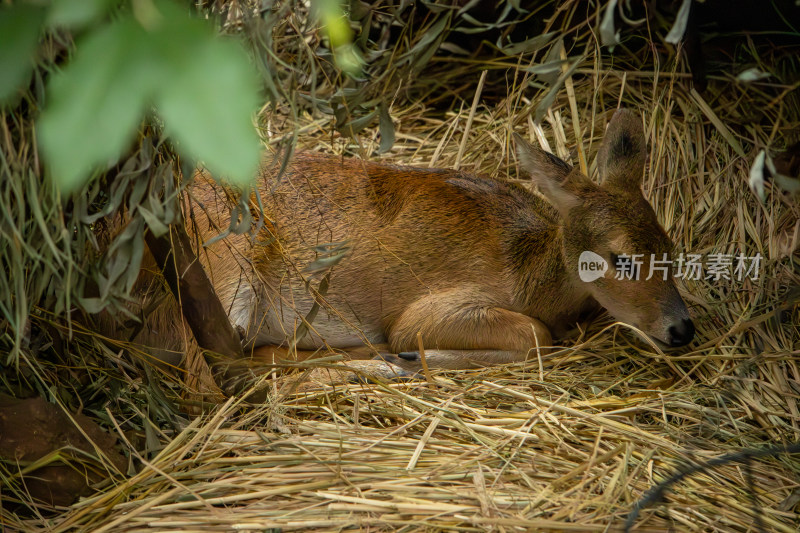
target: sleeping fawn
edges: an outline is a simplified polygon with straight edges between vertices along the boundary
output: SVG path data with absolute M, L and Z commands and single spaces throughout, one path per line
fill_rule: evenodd
M 549 347 L 583 313 L 602 306 L 617 320 L 633 325 L 664 346 L 683 346 L 695 336 L 693 323 L 669 273 L 645 277 L 652 260 L 668 257 L 673 245 L 641 191 L 647 149 L 640 117 L 622 109 L 611 120 L 597 159 L 601 183 L 597 184 L 569 164 L 515 136 L 520 165 L 544 198 L 513 183 L 452 170 L 412 168 L 309 154 L 297 154 L 283 174 L 267 164 L 256 183 L 263 210 L 252 210 L 263 222 L 255 234 L 228 235 L 196 250 L 230 319 L 242 334 L 244 345 L 259 357 L 285 356 L 290 343 L 302 358 L 304 353 L 333 348 L 359 356 L 379 353 L 364 346 L 385 349 L 369 370 L 377 374 L 406 374 L 420 369 L 417 334 L 421 334 L 429 367 L 455 369 L 523 361 L 539 347 Z M 228 192 L 200 170 L 190 191 L 188 226 L 206 242 L 230 224 L 230 204 Z M 181 352 L 179 334 L 182 315 L 171 299 L 149 318 L 157 327 L 144 327 L 137 341 Z M 626 275 L 624 258 L 641 253 L 642 263 L 637 276 Z M 597 267 L 593 280 L 582 280 L 580 268 Z

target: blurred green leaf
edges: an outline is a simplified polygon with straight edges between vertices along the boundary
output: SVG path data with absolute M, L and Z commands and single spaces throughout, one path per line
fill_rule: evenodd
M 768 72 L 764 72 L 757 68 L 753 67 L 745 70 L 736 76 L 736 80 L 740 82 L 747 83 L 757 81 L 768 78 L 772 75 Z
M 353 43 L 348 43 L 338 46 L 334 50 L 334 56 L 338 67 L 344 72 L 350 76 L 357 79 L 361 77 L 361 72 L 364 62 L 363 58 L 358 48 Z
M 340 0 L 315 0 L 312 4 L 314 11 L 326 33 L 338 67 L 350 77 L 360 77 L 364 61 L 359 51 L 353 44 L 353 32 L 350 26 L 350 22 L 344 10 L 344 3 Z M 359 14 L 365 11 L 360 9 Z
M 766 200 L 765 185 L 765 175 L 764 171 L 765 167 L 766 151 L 762 149 L 755 158 L 750 170 L 748 184 L 750 188 L 758 197 L 762 203 Z
M 15 6 L 0 8 L 0 73 L 0 104 L 6 103 L 29 78 L 32 72 L 34 55 L 36 51 L 41 24 L 44 19 L 44 10 L 25 4 L 20 4 Z
M 119 2 L 119 0 L 56 0 L 52 5 L 47 16 L 47 25 L 52 26 L 79 27 L 84 26 L 105 14 L 111 7 Z
M 233 42 L 218 39 L 202 20 L 177 19 L 154 41 L 168 64 L 169 75 L 156 94 L 156 107 L 164 120 L 166 131 L 177 140 L 179 150 L 187 152 L 193 159 L 203 162 L 213 175 L 222 176 L 238 185 L 246 185 L 254 179 L 260 160 L 259 140 L 252 122 L 252 114 L 258 109 L 257 77 L 243 50 Z
M 259 140 L 251 120 L 258 104 L 257 79 L 244 51 L 233 42 L 221 40 L 206 21 L 189 17 L 188 13 L 171 2 L 155 2 L 159 17 L 150 17 L 147 30 L 130 14 L 92 32 L 77 45 L 74 58 L 62 72 L 52 77 L 48 91 L 49 100 L 39 122 L 40 143 L 55 182 L 63 192 L 69 193 L 81 186 L 94 168 L 114 162 L 133 138 L 138 124 L 149 105 L 155 104 L 165 123 L 165 131 L 173 136 L 178 149 L 193 159 L 204 162 L 211 172 L 239 184 L 249 183 L 254 177 L 260 160 Z
M 340 9 L 338 11 L 328 12 L 326 11 L 322 23 L 326 26 L 331 46 L 334 48 L 351 43 L 353 33 L 347 20 Z M 331 2 L 325 1 L 324 4 L 338 4 L 338 2 Z
M 78 45 L 75 57 L 62 72 L 52 78 L 49 89 L 49 100 L 39 122 L 39 134 L 42 150 L 49 163 L 54 180 L 63 191 L 70 192 L 81 186 L 94 167 L 114 160 L 132 139 L 147 101 L 163 74 L 158 62 L 149 60 L 146 47 L 147 37 L 140 26 L 129 17 L 94 32 Z

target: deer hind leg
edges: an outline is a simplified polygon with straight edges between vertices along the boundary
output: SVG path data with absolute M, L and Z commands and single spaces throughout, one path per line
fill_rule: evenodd
M 250 356 L 255 363 L 274 364 L 281 361 L 298 362 L 321 357 L 338 353 L 344 354 L 348 361 L 361 360 L 372 360 L 376 354 L 384 353 L 388 353 L 389 349 L 388 344 L 375 344 L 371 345 L 361 345 L 337 349 L 323 347 L 317 350 L 290 350 L 286 346 L 264 345 L 253 348 Z
M 416 373 L 402 368 L 376 357 L 376 354 L 387 353 L 388 345 L 382 344 L 368 346 L 363 345 L 337 349 L 321 348 L 317 350 L 294 350 L 290 351 L 287 347 L 267 345 L 254 348 L 251 355 L 253 362 L 272 365 L 281 361 L 298 362 L 321 357 L 338 353 L 343 353 L 347 359 L 345 362 L 332 364 L 313 369 L 302 377 L 303 382 L 309 385 L 318 384 L 331 385 L 340 383 L 357 382 L 373 379 L 390 381 L 412 377 Z
M 547 327 L 541 322 L 526 315 L 488 304 L 477 303 L 474 292 L 453 290 L 425 296 L 408 307 L 391 327 L 388 335 L 391 347 L 398 355 L 380 356 L 384 361 L 410 371 L 418 371 L 421 367 L 420 355 L 416 350 L 418 345 L 417 332 L 421 332 L 428 366 L 432 368 L 453 369 L 464 369 L 525 361 L 530 356 L 536 357 L 537 349 L 546 354 L 552 344 L 552 337 Z

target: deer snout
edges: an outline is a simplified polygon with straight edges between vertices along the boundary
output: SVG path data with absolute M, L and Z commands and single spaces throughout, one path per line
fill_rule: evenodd
M 673 347 L 678 347 L 686 345 L 694 339 L 695 331 L 695 327 L 692 321 L 688 318 L 684 318 L 669 326 L 668 331 L 668 344 Z

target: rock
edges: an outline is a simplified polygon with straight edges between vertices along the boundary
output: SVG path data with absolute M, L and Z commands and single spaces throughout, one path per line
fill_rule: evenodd
M 127 461 L 120 452 L 116 438 L 102 429 L 92 420 L 80 413 L 71 416 L 81 429 L 57 406 L 41 398 L 19 399 L 0 394 L 0 459 L 9 464 L 11 472 L 18 472 L 34 462 L 60 449 L 60 457 L 23 475 L 24 487 L 35 500 L 48 505 L 63 506 L 70 505 L 80 496 L 91 493 L 90 485 L 109 477 L 107 469 L 97 457 L 95 449 L 81 432 L 85 433 L 106 456 L 120 472 L 125 472 Z

